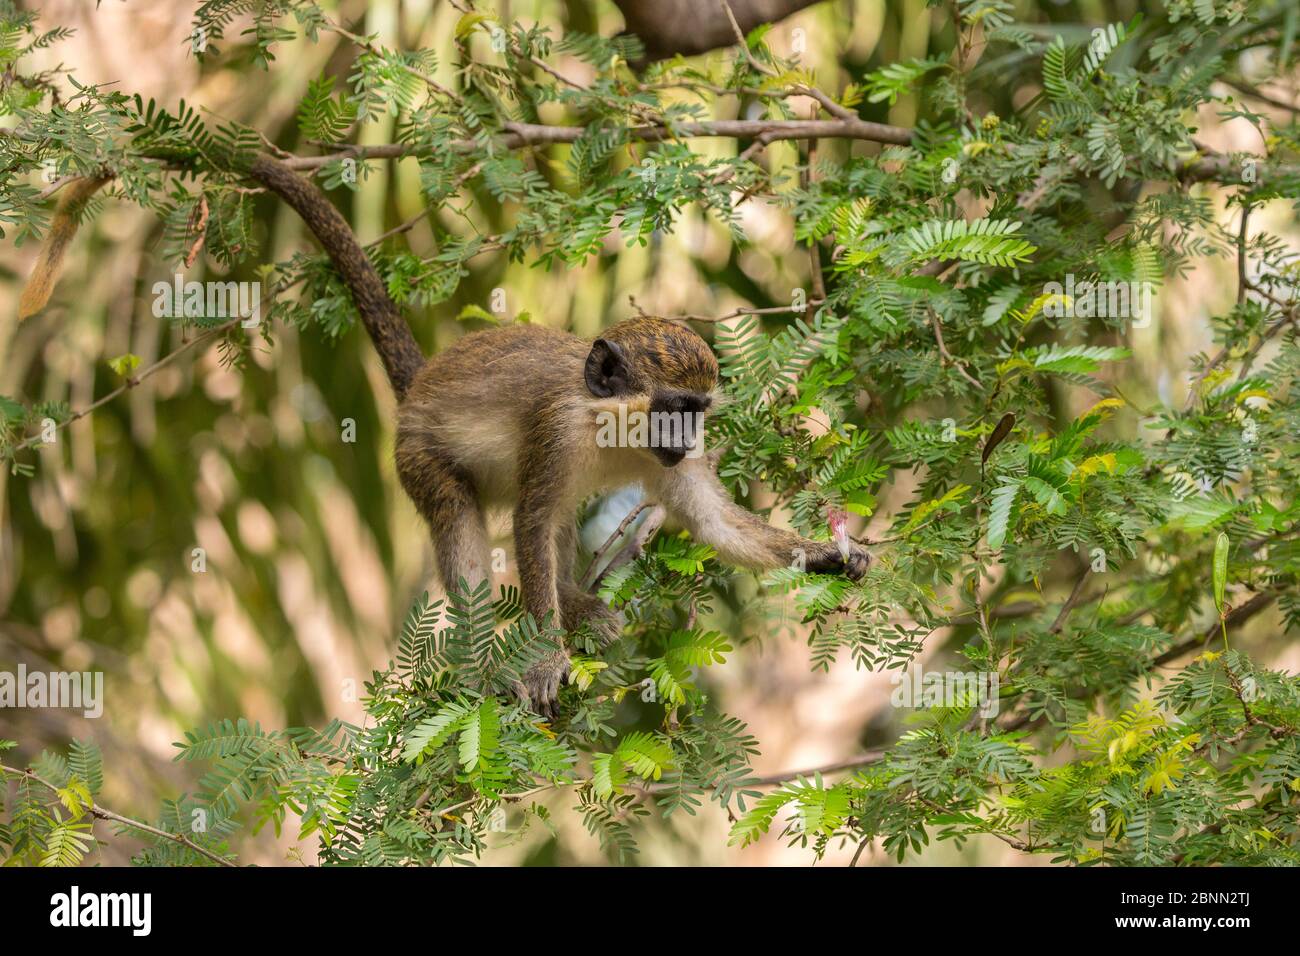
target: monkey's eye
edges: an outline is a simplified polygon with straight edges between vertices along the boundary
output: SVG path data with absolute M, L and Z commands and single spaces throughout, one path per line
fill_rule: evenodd
M 677 414 L 700 414 L 707 410 L 712 404 L 711 395 L 689 392 L 670 392 L 657 394 L 651 406 L 657 410 Z

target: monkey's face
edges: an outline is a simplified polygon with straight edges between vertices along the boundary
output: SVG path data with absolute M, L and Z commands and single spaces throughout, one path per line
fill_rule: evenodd
M 662 465 L 672 468 L 687 457 L 698 457 L 704 451 L 704 424 L 705 416 L 712 403 L 711 395 L 681 390 L 665 389 L 656 391 L 651 397 L 649 423 L 650 450 Z
M 662 466 L 673 467 L 688 457 L 697 457 L 704 452 L 703 418 L 713 403 L 712 392 L 718 381 L 718 364 L 706 342 L 691 330 L 670 321 L 642 318 L 618 324 L 594 342 L 583 369 L 587 389 L 598 398 L 620 398 L 624 416 L 619 420 L 624 429 L 617 444 L 646 449 Z

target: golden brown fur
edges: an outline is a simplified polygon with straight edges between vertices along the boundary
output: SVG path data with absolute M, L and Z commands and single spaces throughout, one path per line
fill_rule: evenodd
M 25 320 L 45 307 L 57 282 L 65 252 L 79 226 L 81 214 L 87 202 L 109 180 L 104 177 L 86 177 L 75 180 L 65 187 L 58 203 L 38 259 L 20 297 L 18 313 L 19 321 Z
M 775 529 L 729 499 L 706 457 L 688 457 L 682 448 L 598 448 L 595 437 L 597 414 L 621 406 L 653 414 L 656 408 L 702 413 L 710 405 L 719 372 L 708 344 L 683 325 L 642 317 L 615 325 L 593 343 L 537 326 L 517 326 L 473 334 L 426 362 L 381 279 L 339 212 L 317 187 L 281 161 L 263 155 L 252 164 L 248 174 L 292 205 L 315 235 L 347 285 L 365 329 L 380 356 L 400 404 L 396 455 L 399 478 L 431 527 L 442 582 L 453 589 L 463 577 L 470 585 L 487 578 L 489 562 L 484 506 L 513 504 L 516 553 L 526 608 L 538 617 L 555 612 L 566 629 L 587 622 L 609 640 L 619 634 L 619 617 L 572 582 L 574 508 L 590 493 L 636 482 L 727 562 L 758 568 L 803 561 L 810 570 L 841 570 L 855 578 L 865 572 L 867 555 L 857 548 L 843 558 L 834 546 Z M 520 693 L 537 709 L 551 710 L 568 665 L 563 651 L 526 674 Z
M 521 325 L 473 333 L 430 360 L 413 380 L 399 411 L 396 456 L 400 480 L 430 525 L 443 585 L 452 589 L 463 579 L 471 588 L 488 576 L 488 549 L 483 510 L 496 505 L 513 505 L 516 553 L 525 607 L 539 619 L 552 612 L 567 630 L 588 622 L 606 639 L 618 637 L 620 618 L 573 583 L 575 508 L 590 494 L 638 482 L 699 539 L 714 546 L 723 560 L 755 569 L 804 562 L 811 570 L 835 570 L 845 564 L 833 546 L 774 528 L 730 500 L 707 457 L 687 457 L 668 467 L 646 448 L 597 447 L 597 414 L 623 404 L 645 411 L 664 396 L 687 395 L 707 406 L 718 379 L 718 363 L 705 342 L 691 330 L 669 321 L 641 318 L 615 325 L 594 343 L 542 327 Z M 521 691 L 537 709 L 551 709 L 568 664 L 563 652 L 529 674 Z M 613 395 L 592 393 L 589 357 L 603 349 L 617 352 Z M 865 568 L 866 554 L 858 551 L 845 569 L 859 577 Z

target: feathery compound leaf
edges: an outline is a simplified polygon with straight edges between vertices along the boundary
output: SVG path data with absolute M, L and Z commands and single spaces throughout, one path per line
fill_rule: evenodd
M 674 765 L 673 749 L 665 740 L 645 732 L 633 732 L 624 737 L 612 754 L 598 754 L 593 756 L 593 790 L 600 798 L 606 798 L 625 782 L 628 770 L 644 779 L 660 779 L 664 772 Z
M 403 743 L 403 759 L 408 762 L 418 762 L 441 746 L 463 725 L 471 711 L 470 705 L 463 701 L 456 701 L 445 705 L 432 717 L 420 721 L 407 734 Z
M 323 76 L 309 83 L 307 92 L 300 106 L 297 116 L 300 130 L 309 139 L 330 143 L 341 140 L 357 120 L 358 111 L 355 103 L 342 97 L 334 97 L 332 93 L 335 83 L 334 76 Z
M 1077 48 L 1067 48 L 1062 37 L 1058 34 L 1044 52 L 1043 63 L 1043 77 L 1044 87 L 1054 101 L 1073 101 L 1081 96 L 1079 89 L 1069 76 L 1078 66 L 1081 56 Z
M 458 743 L 458 754 L 461 765 L 468 771 L 482 770 L 482 765 L 494 759 L 500 744 L 500 718 L 496 697 L 486 697 L 480 702 L 479 706 L 464 719 Z
M 1018 221 L 982 219 L 973 221 L 957 220 L 934 220 L 913 228 L 894 238 L 888 257 L 893 264 L 934 260 L 957 259 L 990 265 L 1011 266 L 1028 260 L 1037 247 L 1012 235 L 1022 227 Z
M 990 295 L 982 315 L 982 324 L 986 326 L 994 325 L 1001 321 L 1020 298 L 1023 293 L 1023 287 L 1016 284 L 1011 284 L 995 291 Z
M 99 793 L 103 785 L 103 777 L 102 756 L 99 748 L 94 742 L 74 740 L 69 749 L 69 768 L 74 777 L 82 782 L 92 796 Z
M 624 764 L 614 753 L 603 753 L 592 756 L 592 789 L 597 796 L 604 799 L 615 793 L 617 789 L 626 783 L 628 778 Z
M 798 798 L 799 794 L 795 791 L 783 788 L 772 792 L 761 798 L 752 808 L 733 824 L 729 838 L 729 844 L 744 847 L 756 841 L 769 830 L 776 815 L 785 805 Z
M 1132 354 L 1127 348 L 1094 346 L 1076 346 L 1064 347 L 1057 345 L 1027 351 L 1025 355 L 1032 363 L 1035 370 L 1045 372 L 1083 374 L 1099 371 L 1102 362 L 1126 359 Z
M 615 753 L 631 771 L 646 779 L 659 779 L 665 771 L 673 765 L 674 759 L 671 746 L 663 739 L 647 733 L 635 732 L 624 737 Z
M 207 760 L 260 752 L 273 742 L 272 735 L 262 731 L 259 724 L 251 724 L 241 717 L 238 721 L 226 719 L 214 723 L 202 730 L 185 732 L 186 743 L 174 745 L 180 750 L 176 760 Z
M 40 863 L 44 867 L 75 867 L 79 865 L 93 843 L 93 837 L 90 831 L 91 824 L 88 819 L 77 822 L 61 823 L 55 826 L 46 834 L 44 851 Z
M 670 638 L 665 657 L 677 664 L 687 667 L 697 667 L 724 663 L 726 654 L 732 650 L 732 646 L 722 634 L 716 632 L 676 631 Z
M 435 637 L 437 626 L 440 622 L 443 604 L 442 600 L 430 601 L 427 590 L 410 608 L 398 638 L 397 658 L 400 671 L 407 676 L 412 678 L 423 675 L 437 659 L 437 651 Z
M 1083 61 L 1083 69 L 1088 73 L 1092 73 L 1102 65 L 1126 39 L 1127 33 L 1125 23 L 1117 22 L 1093 29 Z
M 1002 484 L 992 491 L 987 536 L 989 547 L 995 550 L 1000 549 L 1004 544 L 1008 530 L 1013 506 L 1020 487 L 1020 482 L 1009 478 L 1002 478 Z
M 916 82 L 931 71 L 949 66 L 945 59 L 916 59 L 890 64 L 867 75 L 863 81 L 869 103 L 877 103 L 887 100 L 891 106 L 896 103 L 899 96 L 907 94 Z

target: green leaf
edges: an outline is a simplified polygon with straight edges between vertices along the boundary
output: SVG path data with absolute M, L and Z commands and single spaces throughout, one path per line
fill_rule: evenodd
M 1037 502 L 1045 508 L 1049 514 L 1061 516 L 1067 511 L 1066 501 L 1057 489 L 1040 478 L 1029 476 L 1024 479 L 1023 485 L 1025 489 L 1031 493 Z
M 1128 349 L 1116 347 L 1082 346 L 1063 347 L 1058 345 L 1027 352 L 1026 357 L 1031 359 L 1034 369 L 1043 372 L 1086 374 L 1098 371 L 1102 362 L 1127 358 L 1132 354 Z
M 610 797 L 618 788 L 626 783 L 628 778 L 623 764 L 613 753 L 603 753 L 592 756 L 592 788 L 596 795 L 602 799 Z
M 20 424 L 27 419 L 27 410 L 23 405 L 5 396 L 0 395 L 0 418 L 12 424 Z
M 1175 500 L 1169 505 L 1168 512 L 1169 522 L 1190 531 L 1204 530 L 1220 524 L 1242 509 L 1242 504 L 1223 491 L 1219 491 L 1213 494 L 1191 494 L 1181 500 Z
M 786 789 L 780 789 L 764 796 L 733 825 L 728 842 L 732 845 L 747 846 L 756 841 L 770 829 L 771 824 L 779 810 L 788 803 L 798 798 L 798 792 Z
M 464 721 L 458 744 L 458 754 L 460 762 L 467 771 L 479 770 L 485 762 L 489 762 L 494 758 L 500 743 L 500 718 L 497 698 L 492 695 L 483 699 L 477 709 Z
M 453 32 L 457 39 L 463 39 L 470 35 L 479 24 L 493 19 L 490 15 L 476 12 L 466 12 L 458 20 Z
M 73 775 L 84 784 L 90 795 L 98 794 L 103 785 L 103 775 L 102 758 L 99 747 L 93 742 L 74 740 L 69 748 L 69 767 Z
M 868 101 L 872 103 L 887 101 L 893 106 L 899 97 L 909 92 L 918 80 L 931 71 L 948 65 L 946 60 L 936 59 L 916 59 L 892 63 L 867 75 L 863 82 Z
M 434 716 L 419 722 L 410 730 L 404 742 L 403 759 L 408 762 L 418 761 L 441 746 L 460 728 L 470 712 L 469 706 L 463 702 L 458 701 L 447 705 Z
M 131 353 L 127 353 L 108 360 L 108 365 L 115 373 L 124 378 L 129 378 L 131 374 L 139 365 L 141 361 L 140 357 Z
M 991 493 L 991 503 L 987 536 L 989 547 L 996 550 L 1003 546 L 1008 530 L 1012 508 L 1021 485 L 1019 481 L 1003 477 L 1003 483 Z
M 980 219 L 971 221 L 957 219 L 953 220 L 932 220 L 896 236 L 889 253 L 890 261 L 897 265 L 912 262 L 952 259 L 1009 267 L 1028 260 L 1036 247 L 1014 235 L 1023 225 L 1015 220 Z
M 331 95 L 335 82 L 334 76 L 323 76 L 310 82 L 297 115 L 300 130 L 306 138 L 329 143 L 340 141 L 348 132 L 359 116 L 356 103 L 351 100 Z

